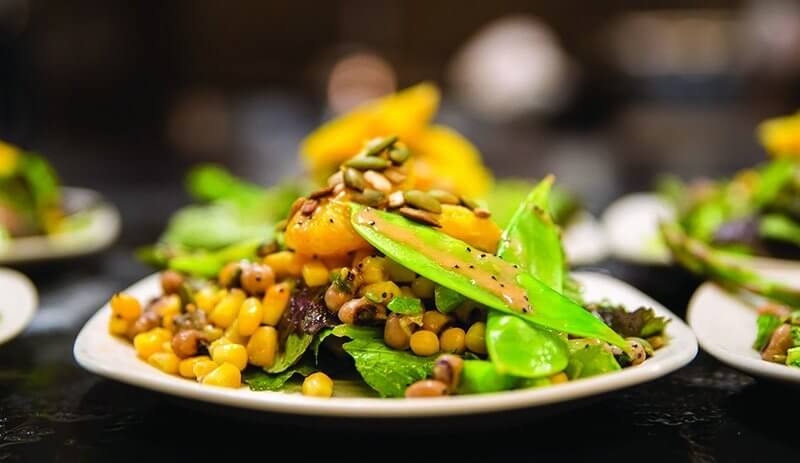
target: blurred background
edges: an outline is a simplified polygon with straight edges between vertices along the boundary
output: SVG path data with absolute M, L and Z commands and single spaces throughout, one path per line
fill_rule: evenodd
M 0 0 L 0 137 L 47 155 L 66 183 L 100 189 L 122 208 L 125 224 L 137 223 L 136 236 L 123 233 L 123 240 L 135 244 L 154 241 L 171 211 L 188 201 L 181 182 L 187 167 L 198 162 L 215 161 L 254 181 L 266 184 L 302 171 L 296 154 L 300 139 L 320 123 L 367 100 L 427 79 L 441 86 L 444 98 L 437 118 L 472 139 L 497 175 L 536 177 L 554 171 L 562 184 L 582 195 L 588 208 L 597 213 L 619 193 L 649 188 L 658 173 L 669 171 L 685 177 L 728 174 L 765 157 L 754 136 L 755 124 L 763 118 L 795 111 L 800 105 L 800 3 L 795 0 L 710 0 L 498 1 L 488 2 L 434 1 L 244 1 L 180 0 L 164 2 Z

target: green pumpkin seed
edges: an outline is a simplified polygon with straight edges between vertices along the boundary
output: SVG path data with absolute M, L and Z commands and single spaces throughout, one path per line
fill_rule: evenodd
M 440 203 L 454 205 L 458 205 L 460 201 L 458 196 L 443 190 L 431 190 L 427 192 L 429 194 L 439 201 Z
M 391 147 L 398 141 L 398 137 L 396 135 L 392 135 L 387 137 L 374 139 L 368 142 L 365 153 L 366 156 L 377 156 L 382 153 L 386 149 Z
M 473 210 L 480 207 L 480 205 L 475 201 L 471 199 L 462 196 L 460 199 L 461 204 L 471 210 Z
M 366 186 L 362 173 L 357 170 L 353 168 L 347 168 L 344 172 L 344 181 L 347 186 L 354 189 L 359 191 L 363 191 Z
M 403 164 L 410 156 L 410 151 L 406 147 L 402 146 L 393 146 L 389 151 L 389 158 L 396 164 Z
M 385 199 L 385 194 L 377 190 L 368 188 L 364 189 L 363 193 L 354 194 L 351 199 L 355 202 L 366 205 L 372 207 L 380 207 L 384 203 Z
M 404 198 L 407 203 L 419 209 L 435 213 L 441 213 L 441 204 L 436 198 L 429 194 L 418 190 L 410 190 L 405 192 L 404 193 Z
M 363 157 L 359 156 L 351 159 L 344 163 L 345 166 L 361 170 L 384 170 L 392 164 L 389 160 L 378 157 Z

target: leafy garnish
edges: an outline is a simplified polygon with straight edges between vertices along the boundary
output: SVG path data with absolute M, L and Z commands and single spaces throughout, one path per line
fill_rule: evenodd
M 757 321 L 757 335 L 753 345 L 754 350 L 761 351 L 766 347 L 773 333 L 782 323 L 781 319 L 776 315 L 769 313 L 765 313 L 758 316 Z
M 283 348 L 276 356 L 273 365 L 264 369 L 268 373 L 280 373 L 285 371 L 298 361 L 310 346 L 315 337 L 314 335 L 305 333 L 300 334 L 296 333 L 290 333 L 282 344 Z
M 338 322 L 335 316 L 326 306 L 324 302 L 324 287 L 312 288 L 305 287 L 298 290 L 292 296 L 285 317 L 290 332 L 315 334 L 324 328 L 337 326 Z
M 431 373 L 436 357 L 420 357 L 408 352 L 395 350 L 385 345 L 381 339 L 369 338 L 357 338 L 344 344 L 343 349 L 354 359 L 357 370 L 366 383 L 383 397 L 402 397 L 406 389 L 410 384 L 428 377 Z
M 417 298 L 405 296 L 395 296 L 386 307 L 392 312 L 405 315 L 420 315 L 423 311 L 421 300 Z
M 664 331 L 669 319 L 665 317 L 658 317 L 652 308 L 641 307 L 633 311 L 627 311 L 624 306 L 618 305 L 613 305 L 605 302 L 598 304 L 591 304 L 587 307 L 598 314 L 605 323 L 622 336 L 627 337 L 640 337 L 644 338 L 660 334 Z
M 570 342 L 570 356 L 569 363 L 565 371 L 570 380 L 584 378 L 616 371 L 622 369 L 612 354 L 601 345 L 591 344 L 587 344 L 579 340 Z
M 315 371 L 315 366 L 302 362 L 297 365 L 280 373 L 270 374 L 261 369 L 247 369 L 243 374 L 242 380 L 254 391 L 278 391 L 283 389 L 286 384 L 293 376 L 298 375 L 307 376 Z

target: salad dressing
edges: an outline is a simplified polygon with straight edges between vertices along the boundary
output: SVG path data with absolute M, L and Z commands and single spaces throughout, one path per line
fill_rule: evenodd
M 526 291 L 516 283 L 517 276 L 521 273 L 518 266 L 509 263 L 492 254 L 467 246 L 460 257 L 455 253 L 446 252 L 426 242 L 407 229 L 389 222 L 384 219 L 372 209 L 366 208 L 358 212 L 355 217 L 358 224 L 368 226 L 396 241 L 401 242 L 417 250 L 454 272 L 468 279 L 471 284 L 481 286 L 503 301 L 511 309 L 521 312 L 528 313 L 532 311 Z

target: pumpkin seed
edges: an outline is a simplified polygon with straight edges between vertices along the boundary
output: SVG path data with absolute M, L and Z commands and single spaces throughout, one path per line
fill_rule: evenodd
M 389 195 L 388 200 L 388 206 L 391 208 L 397 208 L 403 206 L 405 202 L 404 196 L 402 191 L 395 191 Z
M 443 190 L 431 190 L 427 192 L 441 203 L 445 204 L 456 205 L 460 203 L 458 196 Z
M 473 210 L 481 206 L 477 203 L 477 202 L 471 199 L 462 196 L 460 199 L 461 204 L 470 209 L 471 210 Z
M 372 207 L 380 207 L 384 203 L 385 199 L 385 195 L 381 192 L 373 189 L 367 188 L 361 193 L 354 194 L 351 199 L 355 202 L 366 205 Z
M 383 175 L 392 182 L 396 184 L 402 183 L 406 180 L 407 176 L 406 174 L 397 169 L 391 168 L 383 171 Z
M 399 208 L 398 212 L 405 217 L 416 222 L 437 227 L 441 227 L 441 226 L 435 216 L 429 212 L 404 206 Z
M 392 146 L 398 141 L 398 137 L 396 135 L 392 135 L 387 137 L 374 139 L 367 143 L 365 154 L 367 156 L 376 156 L 382 153 L 383 151 Z
M 363 176 L 366 182 L 376 190 L 386 193 L 390 192 L 392 188 L 392 184 L 386 177 L 379 173 L 373 170 L 369 170 L 364 172 Z
M 355 189 L 359 191 L 363 191 L 366 186 L 363 176 L 358 170 L 351 168 L 347 168 L 344 172 L 344 180 L 345 184 L 351 188 Z
M 403 164 L 410 156 L 410 151 L 406 147 L 402 146 L 393 146 L 389 151 L 389 158 L 396 164 Z
M 404 193 L 404 200 L 410 205 L 420 209 L 435 213 L 441 213 L 441 204 L 436 198 L 429 194 L 418 190 L 410 190 L 405 192 Z
M 344 163 L 345 166 L 361 170 L 384 170 L 392 164 L 389 160 L 379 157 L 373 157 L 375 156 L 367 157 L 359 156 L 349 160 Z
M 473 209 L 473 212 L 477 217 L 485 219 L 490 217 L 491 216 L 491 212 L 487 209 L 485 208 L 480 207 Z

